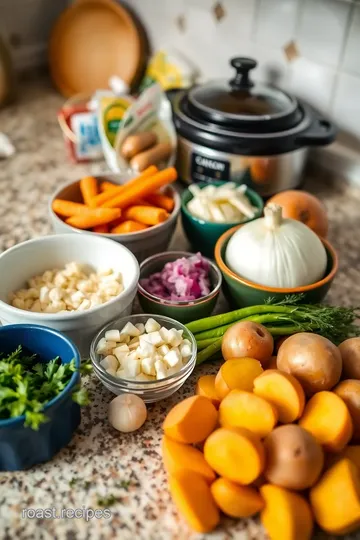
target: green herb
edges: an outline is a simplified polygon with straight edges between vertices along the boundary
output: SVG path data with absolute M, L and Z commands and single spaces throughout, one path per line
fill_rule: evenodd
M 113 495 L 111 494 L 109 495 L 104 497 L 100 497 L 100 495 L 97 499 L 97 504 L 101 507 L 109 507 L 113 505 L 118 502 L 119 499 Z
M 62 363 L 58 356 L 47 363 L 40 363 L 37 355 L 29 354 L 19 346 L 15 351 L 6 356 L 0 354 L 0 419 L 7 419 L 25 415 L 24 425 L 37 430 L 41 424 L 48 420 L 43 411 L 45 405 L 64 390 L 76 369 L 74 360 L 66 364 Z M 73 395 L 75 401 L 80 404 L 88 404 L 88 398 L 85 389 L 77 388 Z
M 69 486 L 72 487 L 74 487 L 78 481 L 78 479 L 74 477 L 69 481 Z
M 217 315 L 188 323 L 187 328 L 195 334 L 199 352 L 197 359 L 197 364 L 204 362 L 221 350 L 222 337 L 233 324 L 242 321 L 251 321 L 263 324 L 273 336 L 280 336 L 289 335 L 299 332 L 313 332 L 323 336 L 338 344 L 348 338 L 360 335 L 360 327 L 355 325 L 360 313 L 359 308 L 349 308 L 314 304 L 316 305 L 301 304 L 303 295 L 291 295 L 276 303 L 272 299 L 266 304 L 239 309 L 225 314 Z

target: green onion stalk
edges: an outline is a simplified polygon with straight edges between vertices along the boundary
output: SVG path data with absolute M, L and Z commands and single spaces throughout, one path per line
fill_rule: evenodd
M 250 321 L 263 324 L 274 337 L 288 336 L 300 332 L 313 332 L 323 336 L 338 344 L 348 338 L 360 335 L 360 327 L 355 323 L 359 316 L 359 308 L 352 308 L 322 305 L 318 304 L 310 305 L 301 303 L 303 296 L 299 295 L 286 296 L 284 301 L 276 303 L 272 301 L 266 304 L 247 307 L 226 313 L 205 318 L 188 323 L 187 327 L 195 336 L 199 352 L 197 358 L 198 365 L 211 358 L 221 350 L 222 340 L 225 333 L 233 324 L 243 321 Z

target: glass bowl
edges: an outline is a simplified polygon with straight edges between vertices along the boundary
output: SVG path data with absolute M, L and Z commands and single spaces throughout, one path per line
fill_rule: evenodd
M 169 251 L 154 255 L 142 262 L 140 266 L 140 276 L 138 284 L 138 296 L 139 302 L 144 312 L 151 312 L 157 315 L 162 315 L 172 318 L 185 324 L 192 321 L 207 317 L 212 313 L 217 303 L 222 283 L 222 274 L 216 265 L 210 260 L 205 258 L 209 264 L 209 276 L 212 288 L 209 294 L 201 297 L 195 300 L 187 301 L 165 300 L 148 292 L 141 284 L 141 280 L 148 277 L 153 273 L 161 271 L 167 262 L 173 262 L 178 259 L 183 257 L 188 258 L 196 254 L 183 251 Z
M 195 367 L 197 354 L 197 346 L 196 341 L 192 333 L 182 324 L 177 321 L 170 318 L 158 315 L 146 314 L 138 314 L 121 318 L 108 324 L 96 335 L 91 344 L 90 352 L 90 356 L 94 371 L 96 375 L 107 389 L 117 395 L 125 393 L 129 393 L 137 395 L 143 399 L 146 403 L 152 403 L 167 398 L 179 389 L 191 374 Z M 102 356 L 96 353 L 97 344 L 109 329 L 117 329 L 121 330 L 128 321 L 134 324 L 141 323 L 145 324 L 149 318 L 154 318 L 160 325 L 169 329 L 172 328 L 183 331 L 183 337 L 189 340 L 192 345 L 192 355 L 185 366 L 178 372 L 166 378 L 154 381 L 139 381 L 115 377 L 110 374 L 99 364 Z

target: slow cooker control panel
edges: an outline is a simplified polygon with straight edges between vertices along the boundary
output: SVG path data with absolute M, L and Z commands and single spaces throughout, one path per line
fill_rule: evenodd
M 210 158 L 195 152 L 193 152 L 191 156 L 191 176 L 194 182 L 226 181 L 230 180 L 230 162 L 228 161 Z

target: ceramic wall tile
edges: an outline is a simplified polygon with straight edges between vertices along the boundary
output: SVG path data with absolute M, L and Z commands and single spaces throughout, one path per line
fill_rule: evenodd
M 298 7 L 299 7 L 299 0 L 260 0 L 259 8 L 257 14 L 255 35 L 256 41 L 262 44 L 282 47 L 293 39 L 296 27 Z
M 302 0 L 297 40 L 301 54 L 313 61 L 325 64 L 334 67 L 338 66 L 347 31 L 352 4 L 341 0 Z
M 334 101 L 332 112 L 338 123 L 341 127 L 360 138 L 360 78 L 343 73 L 339 77 L 335 90 Z
M 289 88 L 293 93 L 321 111 L 326 112 L 329 108 L 331 101 L 336 75 L 336 71 L 332 68 L 314 62 L 304 58 L 297 58 L 289 67 L 290 72 L 289 83 Z
M 352 14 L 351 19 L 351 24 L 346 44 L 342 66 L 342 70 L 347 71 L 347 72 L 360 75 L 360 1 L 358 5 L 354 5 Z

